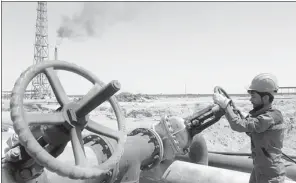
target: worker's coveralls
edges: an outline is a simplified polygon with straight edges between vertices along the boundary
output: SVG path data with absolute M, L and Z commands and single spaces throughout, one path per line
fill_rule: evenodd
M 282 158 L 281 148 L 283 147 L 284 131 L 283 117 L 280 111 L 271 107 L 271 104 L 257 111 L 253 110 L 250 111 L 248 116 L 242 119 L 228 106 L 226 109 L 226 116 L 232 129 L 239 132 L 246 132 L 251 138 L 251 148 L 254 168 L 253 168 L 249 182 L 250 183 L 283 183 L 285 178 L 285 167 L 284 162 Z

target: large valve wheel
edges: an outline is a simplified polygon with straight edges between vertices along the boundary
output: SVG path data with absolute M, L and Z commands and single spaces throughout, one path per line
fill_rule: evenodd
M 214 92 L 217 93 L 219 93 L 223 95 L 229 99 L 230 99 L 230 105 L 231 105 L 233 109 L 237 111 L 241 118 L 245 118 L 244 117 L 241 112 L 241 111 L 237 109 L 235 104 L 228 94 L 227 93 L 222 87 L 217 86 L 214 88 Z
M 30 67 L 25 71 L 22 74 L 16 82 L 12 92 L 12 96 L 10 104 L 11 110 L 11 116 L 15 132 L 18 134 L 20 143 L 24 146 L 29 155 L 36 160 L 36 162 L 45 167 L 49 170 L 55 172 L 60 175 L 75 179 L 82 179 L 97 178 L 107 174 L 109 170 L 114 168 L 119 161 L 124 151 L 124 144 L 126 140 L 125 125 L 125 120 L 121 112 L 118 104 L 112 95 L 120 89 L 120 85 L 116 80 L 106 85 L 102 82 L 94 75 L 88 71 L 80 67 L 70 63 L 62 61 L 47 61 Z M 61 162 L 48 153 L 37 141 L 30 130 L 29 125 L 59 125 L 64 123 L 69 127 L 72 146 L 76 165 L 71 165 Z M 30 82 L 36 75 L 41 73 L 45 74 L 62 109 L 56 113 L 41 114 L 37 113 L 24 113 L 23 100 L 25 90 Z M 84 128 L 94 133 L 103 135 L 117 140 L 117 148 L 110 158 L 102 164 L 95 166 L 88 165 L 82 141 L 81 132 Z M 78 102 L 71 102 L 68 98 L 56 74 L 55 70 L 64 70 L 73 72 L 85 78 L 94 84 L 93 88 Z M 87 114 L 101 104 L 107 99 L 114 110 L 117 120 L 119 131 L 113 130 L 97 123 L 88 118 Z

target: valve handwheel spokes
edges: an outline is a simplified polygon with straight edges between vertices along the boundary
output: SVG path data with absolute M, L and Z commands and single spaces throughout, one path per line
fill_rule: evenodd
M 88 71 L 74 64 L 63 61 L 47 61 L 32 66 L 22 73 L 22 74 L 16 82 L 12 92 L 11 103 L 10 101 L 11 115 L 15 132 L 18 134 L 20 143 L 24 146 L 29 155 L 33 158 L 40 164 L 50 170 L 62 176 L 66 176 L 73 179 L 82 179 L 97 178 L 104 175 L 118 163 L 123 153 L 124 148 L 124 144 L 126 140 L 125 125 L 125 119 L 115 98 L 112 96 L 120 89 L 120 85 L 117 81 L 113 81 L 106 85 L 102 82 L 94 75 Z M 61 162 L 48 153 L 37 141 L 30 130 L 29 125 L 54 125 L 65 124 L 70 128 L 71 141 L 75 159 L 75 166 Z M 29 113 L 24 113 L 23 101 L 25 90 L 33 78 L 39 73 L 44 73 L 48 80 L 59 103 L 62 107 L 60 111 L 56 113 L 43 114 Z M 88 165 L 83 146 L 81 132 L 84 127 L 93 133 L 100 134 L 117 140 L 117 146 L 116 150 L 108 160 L 97 166 L 92 166 Z M 64 70 L 73 72 L 85 78 L 94 84 L 93 88 L 78 102 L 71 102 L 67 96 L 55 70 Z M 88 118 L 88 114 L 107 99 L 110 103 L 116 115 L 118 126 L 118 132 L 95 122 Z
M 217 93 L 219 93 L 223 95 L 232 101 L 230 101 L 230 105 L 231 105 L 233 109 L 237 111 L 241 118 L 245 118 L 244 117 L 241 112 L 242 111 L 238 110 L 235 104 L 228 94 L 227 93 L 222 87 L 217 86 L 214 88 L 214 92 Z

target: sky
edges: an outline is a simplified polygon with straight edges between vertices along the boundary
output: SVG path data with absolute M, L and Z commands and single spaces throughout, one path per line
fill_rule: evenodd
M 291 2 L 47 2 L 48 24 L 49 60 L 54 60 L 54 47 L 58 46 L 58 59 L 78 65 L 93 73 L 104 83 L 108 83 L 113 80 L 118 80 L 121 84 L 121 92 L 142 93 L 152 94 L 161 93 L 172 94 L 195 93 L 206 94 L 213 93 L 214 86 L 220 86 L 230 93 L 246 93 L 246 89 L 255 75 L 265 72 L 272 73 L 277 77 L 280 86 L 296 86 L 295 73 L 296 49 L 296 2 Z M 2 2 L 2 91 L 12 90 L 16 80 L 25 69 L 33 64 L 35 32 L 37 2 Z M 85 94 L 93 85 L 80 76 L 66 71 L 59 71 L 58 75 L 65 89 L 68 94 Z

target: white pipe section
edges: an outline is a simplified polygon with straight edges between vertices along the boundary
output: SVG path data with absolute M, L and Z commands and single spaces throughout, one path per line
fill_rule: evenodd
M 248 173 L 225 169 L 213 167 L 198 164 L 194 164 L 186 162 L 178 161 L 174 161 L 168 168 L 163 175 L 161 179 L 163 183 L 247 183 L 249 182 L 250 174 Z M 295 181 L 286 180 L 285 183 L 295 183 Z

